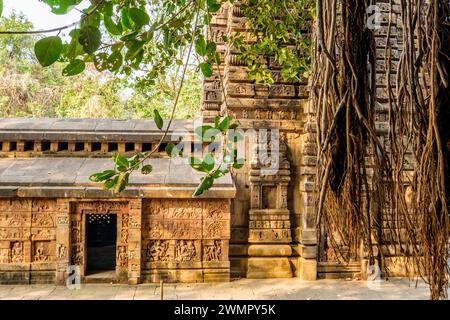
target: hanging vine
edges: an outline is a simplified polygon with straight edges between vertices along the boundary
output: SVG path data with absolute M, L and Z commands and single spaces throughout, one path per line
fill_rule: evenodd
M 318 222 L 322 227 L 338 259 L 347 260 L 356 259 L 359 254 L 359 245 L 362 240 L 372 265 L 382 250 L 375 250 L 378 236 L 379 219 L 386 195 L 382 178 L 387 169 L 387 163 L 382 146 L 375 132 L 374 116 L 375 108 L 374 76 L 370 71 L 374 69 L 374 39 L 372 31 L 367 28 L 367 8 L 372 2 L 367 0 L 343 0 L 339 1 L 317 0 L 317 24 L 315 56 L 315 66 L 313 80 L 312 102 L 316 109 L 318 152 L 318 161 L 317 184 L 320 191 L 317 205 L 318 211 Z M 369 158 L 372 163 L 373 174 L 369 174 L 366 164 Z
M 449 214 L 450 180 L 450 132 L 448 126 L 450 122 L 450 90 L 448 82 L 450 69 L 450 2 L 446 0 L 435 0 L 427 1 L 421 0 L 409 1 L 401 0 L 403 32 L 403 51 L 399 64 L 396 91 L 397 101 L 391 101 L 391 126 L 390 139 L 392 147 L 393 179 L 393 204 L 398 243 L 404 244 L 400 247 L 402 252 L 412 263 L 414 272 L 422 277 L 430 287 L 432 299 L 447 298 L 449 267 L 449 233 L 450 227 Z M 413 170 L 409 175 L 405 173 L 405 156 L 411 152 L 414 160 Z
M 450 131 L 446 127 L 450 122 L 450 90 L 448 82 L 450 69 L 450 4 L 448 0 L 400 0 L 402 31 L 402 53 L 396 71 L 391 60 L 392 9 L 395 1 L 390 1 L 391 12 L 385 37 L 386 81 L 389 116 L 389 133 L 387 138 L 377 136 L 375 129 L 375 50 L 373 34 L 367 27 L 367 8 L 376 1 L 362 0 L 342 0 L 338 1 L 318 0 L 312 90 L 312 104 L 316 109 L 318 153 L 317 190 L 317 222 L 339 260 L 349 260 L 358 256 L 358 247 L 361 242 L 370 264 L 377 263 L 384 266 L 383 252 L 393 246 L 396 256 L 405 256 L 404 265 L 413 267 L 410 274 L 420 275 L 429 285 L 432 299 L 446 298 L 448 289 L 449 259 L 450 144 Z M 392 72 L 397 72 L 395 83 L 391 83 Z M 382 222 L 387 229 L 383 235 Z

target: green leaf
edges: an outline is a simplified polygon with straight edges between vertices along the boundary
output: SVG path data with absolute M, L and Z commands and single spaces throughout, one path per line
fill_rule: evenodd
M 148 165 L 144 165 L 141 170 L 141 173 L 145 175 L 147 175 L 151 173 L 153 169 L 152 165 L 150 164 L 146 164 Z
M 121 166 L 128 168 L 130 164 L 129 163 L 128 159 L 123 156 L 119 154 L 118 154 L 114 156 L 113 159 L 115 163 L 118 167 Z
M 125 57 L 125 59 L 129 60 L 133 60 L 134 59 L 140 54 L 143 49 L 143 45 L 144 46 L 146 42 L 144 41 L 138 41 L 136 40 L 132 42 L 132 43 L 129 47 Z
M 195 191 L 194 194 L 195 197 L 199 196 L 205 192 L 203 191 L 205 191 L 211 188 L 214 182 L 214 180 L 212 177 L 208 176 L 204 177 L 203 177 L 200 184 Z
M 81 27 L 90 26 L 97 28 L 99 28 L 100 27 L 101 15 L 99 12 L 95 11 L 88 16 L 81 20 Z M 88 9 L 83 12 L 89 13 L 89 9 Z
M 208 0 L 207 3 L 208 7 L 208 11 L 211 13 L 215 13 L 216 12 L 221 8 L 221 4 L 216 1 L 218 0 Z
M 115 186 L 114 192 L 119 193 L 123 191 L 126 187 L 128 183 L 129 174 L 128 172 L 126 173 L 122 173 L 119 175 L 117 180 Z
M 128 169 L 128 167 L 122 165 L 118 165 L 117 167 L 117 171 L 122 172 L 126 172 Z
M 107 54 L 103 52 L 99 52 L 101 53 L 94 55 L 93 60 L 95 66 L 97 70 L 101 72 L 106 70 L 108 66 L 107 61 Z
M 219 130 L 223 132 L 225 132 L 228 128 L 229 130 L 229 127 L 230 121 L 234 118 L 231 116 L 226 116 L 219 125 Z
M 103 187 L 106 190 L 108 190 L 114 187 L 115 185 L 115 180 L 113 179 L 108 179 L 108 180 L 104 182 Z
M 244 166 L 245 162 L 245 160 L 244 159 L 240 159 L 238 160 L 234 163 L 233 164 L 233 168 L 236 169 L 240 169 Z
M 108 32 L 112 34 L 117 36 L 122 34 L 123 30 L 122 25 L 119 23 L 116 24 L 112 19 L 110 16 L 106 16 L 105 14 L 104 19 L 104 24 Z
M 175 145 L 172 143 L 170 143 L 166 145 L 165 150 L 167 154 L 171 157 L 172 157 L 172 153 L 174 148 L 175 148 Z
M 113 3 L 111 2 L 107 2 L 102 5 L 102 10 L 101 10 L 104 15 L 107 16 L 111 17 L 113 14 Z
M 50 37 L 44 38 L 38 41 L 35 45 L 34 51 L 37 58 L 40 64 L 44 67 L 50 66 L 51 65 L 58 60 L 60 56 L 63 49 L 62 41 L 60 37 L 56 36 L 52 36 Z
M 130 19 L 134 22 L 135 26 L 136 29 L 140 28 L 145 25 L 149 24 L 150 20 L 150 18 L 148 14 L 144 11 L 140 9 L 136 8 L 130 8 L 128 12 L 128 15 Z
M 74 59 L 76 60 L 73 60 L 64 68 L 62 72 L 64 76 L 73 76 L 82 73 L 85 69 L 85 63 L 84 61 L 79 59 Z
M 206 42 L 203 36 L 201 35 L 199 36 L 198 36 L 195 42 L 195 48 L 197 53 L 201 56 L 205 56 L 206 54 Z
M 91 181 L 95 182 L 99 182 L 104 181 L 113 177 L 116 173 L 116 171 L 114 170 L 106 170 L 104 171 L 99 173 L 95 173 L 90 176 L 89 179 Z
M 120 51 L 115 51 L 108 57 L 107 62 L 107 66 L 108 70 L 112 72 L 116 72 L 119 70 L 123 63 L 123 59 L 122 55 Z
M 83 1 L 81 0 L 43 0 L 43 2 L 50 6 L 52 13 L 60 15 L 68 13 L 73 7 L 81 3 Z
M 2 16 L 3 8 L 3 0 L 0 0 L 0 18 Z
M 101 43 L 101 33 L 98 28 L 96 28 L 92 26 L 85 26 L 80 32 L 80 34 L 78 38 L 79 43 L 83 46 L 84 51 L 89 54 L 93 53 L 100 47 Z
M 216 52 L 217 47 L 216 43 L 212 41 L 208 41 L 208 43 L 206 47 L 206 55 L 210 57 L 214 57 L 214 56 Z
M 154 121 L 157 127 L 161 130 L 163 126 L 164 123 L 162 118 L 158 110 L 156 109 L 154 109 Z
M 212 76 L 213 74 L 213 68 L 211 63 L 207 62 L 203 63 L 202 62 L 199 66 L 204 76 L 208 78 Z
M 73 29 L 70 33 L 71 38 L 72 38 L 66 50 L 65 55 L 69 60 L 72 60 L 79 56 L 84 54 L 83 48 L 80 44 L 78 40 L 79 32 L 80 34 L 80 29 Z
M 129 30 L 133 29 L 133 25 L 131 19 L 130 21 L 129 12 L 129 8 L 125 7 L 121 10 L 121 22 L 124 28 L 129 29 Z
M 220 116 L 216 115 L 214 119 L 214 124 L 215 128 L 217 128 L 218 130 L 219 126 Z

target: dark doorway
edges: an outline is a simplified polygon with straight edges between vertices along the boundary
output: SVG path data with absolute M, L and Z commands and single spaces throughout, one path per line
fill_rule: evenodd
M 117 227 L 117 216 L 114 214 L 87 214 L 86 218 L 87 232 L 87 274 L 90 274 L 110 270 L 115 270 L 116 264 L 116 249 Z

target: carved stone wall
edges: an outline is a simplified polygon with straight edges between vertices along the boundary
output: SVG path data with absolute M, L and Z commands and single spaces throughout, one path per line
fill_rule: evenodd
M 46 199 L 0 199 L 0 283 L 46 283 L 54 281 L 57 251 L 56 244 L 56 219 L 57 205 L 56 200 Z
M 110 281 L 126 282 L 136 284 L 142 281 L 157 281 L 161 279 L 172 282 L 230 281 L 230 265 L 228 255 L 228 250 L 230 235 L 230 207 L 228 199 L 203 199 L 199 200 L 179 199 L 94 199 L 90 200 L 76 199 L 45 199 L 18 198 L 14 199 L 0 199 L 0 283 L 66 283 L 68 266 L 75 265 L 80 267 L 82 281 L 86 279 L 87 259 L 86 222 L 88 214 L 115 214 L 117 218 L 116 277 Z
M 142 260 L 143 277 L 152 282 L 162 279 L 166 281 L 200 282 L 205 281 L 228 281 L 230 276 L 229 269 L 228 249 L 230 234 L 230 219 L 229 200 L 205 200 L 149 199 L 143 202 Z

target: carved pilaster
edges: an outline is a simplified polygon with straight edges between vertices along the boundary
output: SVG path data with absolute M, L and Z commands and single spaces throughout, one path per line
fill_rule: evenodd
M 129 211 L 128 234 L 128 280 L 129 284 L 137 284 L 141 282 L 141 236 L 142 214 L 142 199 L 134 199 L 129 201 Z
M 65 199 L 58 199 L 57 202 L 56 229 L 56 279 L 55 277 L 56 284 L 62 285 L 66 285 L 67 273 L 67 268 L 70 264 L 70 254 L 71 250 L 70 243 L 70 202 Z

